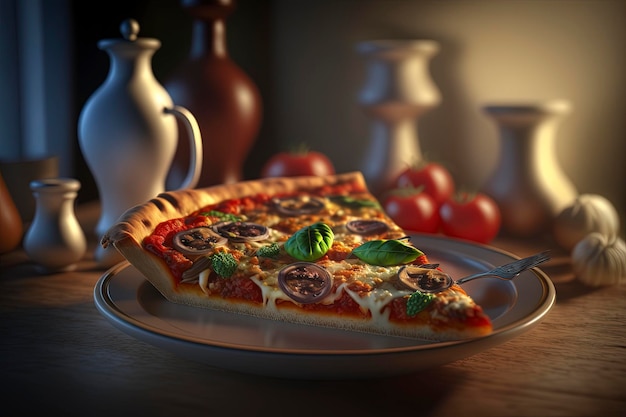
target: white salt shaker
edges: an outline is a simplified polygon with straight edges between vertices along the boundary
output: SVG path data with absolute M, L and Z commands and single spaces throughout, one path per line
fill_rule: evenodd
M 30 186 L 36 201 L 36 208 L 33 220 L 25 236 L 23 244 L 24 249 L 30 258 L 44 268 L 46 272 L 66 271 L 74 269 L 87 250 L 87 245 L 85 235 L 75 215 L 74 208 L 74 202 L 81 185 L 78 180 L 70 178 L 53 178 L 31 181 Z

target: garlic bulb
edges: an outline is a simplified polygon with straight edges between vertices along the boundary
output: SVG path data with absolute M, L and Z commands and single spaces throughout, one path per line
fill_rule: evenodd
M 615 285 L 626 282 L 626 242 L 622 239 L 618 237 L 611 239 L 600 233 L 595 232 L 589 234 L 576 245 L 573 250 L 571 255 L 573 270 L 578 280 L 587 285 L 595 287 L 607 285 Z
M 590 233 L 594 232 L 598 232 L 604 235 L 610 240 L 616 238 L 619 232 L 620 224 L 619 216 L 616 209 L 609 200 L 602 196 L 595 194 L 583 194 L 578 196 L 572 204 L 561 211 L 561 212 L 554 221 L 553 234 L 555 241 L 564 249 L 571 251 L 577 243 Z

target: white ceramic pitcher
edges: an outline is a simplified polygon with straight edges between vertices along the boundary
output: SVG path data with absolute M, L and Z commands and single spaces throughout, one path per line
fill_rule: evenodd
M 165 182 L 176 151 L 178 139 L 178 128 L 177 119 L 181 120 L 187 129 L 190 142 L 190 163 L 188 172 L 179 189 L 195 187 L 200 176 L 202 164 L 202 141 L 196 118 L 187 109 L 175 105 L 165 89 L 154 76 L 151 63 L 152 56 L 161 44 L 159 40 L 151 38 L 137 38 L 139 23 L 130 19 L 123 22 L 120 27 L 124 39 L 103 39 L 97 45 L 109 54 L 111 64 L 107 78 L 88 100 L 83 108 L 79 119 L 78 132 L 80 148 L 98 188 L 102 210 L 95 232 L 98 237 L 102 236 L 127 209 L 152 199 L 165 190 Z M 109 266 L 123 259 L 117 252 L 105 254 L 99 246 L 94 257 L 101 266 Z
M 359 94 L 358 99 L 365 113 L 371 119 L 371 133 L 370 142 L 361 166 L 370 190 L 379 197 L 392 186 L 394 181 L 403 169 L 417 163 L 423 159 L 418 132 L 419 119 L 427 112 L 439 105 L 441 101 L 441 93 L 430 75 L 429 66 L 431 60 L 439 52 L 440 44 L 436 41 L 424 39 L 381 39 L 364 41 L 357 44 L 357 50 L 364 58 L 366 66 L 365 82 Z

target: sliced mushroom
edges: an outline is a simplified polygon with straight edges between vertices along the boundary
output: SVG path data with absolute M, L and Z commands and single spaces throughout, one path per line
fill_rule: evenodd
M 386 232 L 389 228 L 388 224 L 382 221 L 376 220 L 370 220 L 361 219 L 357 220 L 353 220 L 346 223 L 346 229 L 352 233 L 361 235 L 365 235 L 380 234 Z
M 227 240 L 223 237 L 215 233 L 210 227 L 203 226 L 179 232 L 173 238 L 173 247 L 184 254 L 196 256 L 205 254 L 211 252 L 216 246 L 220 246 L 226 244 Z
M 281 214 L 289 216 L 294 216 L 317 213 L 325 207 L 324 201 L 320 198 L 309 196 L 299 196 L 295 197 L 277 198 L 272 200 L 275 208 Z
M 433 268 L 434 264 L 419 265 L 421 266 L 411 265 L 403 266 L 398 272 L 398 277 L 401 282 L 410 289 L 427 293 L 438 292 L 447 289 L 453 281 L 451 276 L 439 270 Z
M 278 277 L 279 286 L 283 292 L 295 301 L 299 303 L 305 304 L 318 302 L 326 297 L 330 292 L 332 288 L 332 278 L 330 273 L 324 268 L 319 265 L 308 262 L 298 262 L 287 266 L 280 271 Z
M 234 242 L 258 241 L 268 239 L 270 232 L 269 228 L 263 225 L 250 222 L 240 222 L 223 222 L 215 224 L 213 228 L 217 234 Z

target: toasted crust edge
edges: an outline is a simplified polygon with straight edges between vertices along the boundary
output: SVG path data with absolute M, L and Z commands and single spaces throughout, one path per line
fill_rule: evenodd
M 354 182 L 366 188 L 366 184 L 363 176 L 359 171 L 329 176 L 280 177 L 252 180 L 226 185 L 220 185 L 199 189 L 189 189 L 162 193 L 147 202 L 131 208 L 121 215 L 117 222 L 102 236 L 101 243 L 104 248 L 110 245 L 117 247 L 128 245 L 130 241 L 140 245 L 142 240 L 151 233 L 158 224 L 167 220 L 188 215 L 202 207 L 224 200 L 243 197 L 260 193 L 272 194 L 291 192 L 302 189 L 319 187 L 329 185 Z

